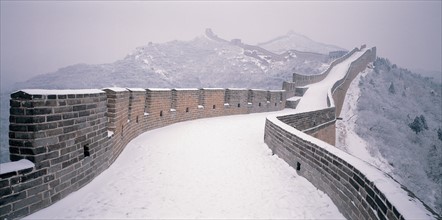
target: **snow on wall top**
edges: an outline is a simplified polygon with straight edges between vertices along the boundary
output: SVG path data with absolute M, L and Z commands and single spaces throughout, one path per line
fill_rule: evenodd
M 127 88 L 127 90 L 132 91 L 145 92 L 146 90 L 147 89 L 139 88 Z
M 115 87 L 111 87 L 109 88 L 103 88 L 103 90 L 110 90 L 116 92 L 121 92 L 129 90 L 125 88 Z
M 176 88 L 172 90 L 181 91 L 196 91 L 200 89 L 197 88 Z
M 14 162 L 0 163 L 0 174 L 3 174 L 21 170 L 32 168 L 35 166 L 32 162 L 26 159 L 22 159 Z
M 151 91 L 171 91 L 171 89 L 167 88 L 149 88 L 146 90 Z
M 226 90 L 223 88 L 201 88 L 204 90 Z
M 65 90 L 57 90 L 37 89 L 25 89 L 23 90 L 19 90 L 30 95 L 60 95 L 79 94 L 90 94 L 103 93 L 105 92 L 99 89 L 85 89 Z

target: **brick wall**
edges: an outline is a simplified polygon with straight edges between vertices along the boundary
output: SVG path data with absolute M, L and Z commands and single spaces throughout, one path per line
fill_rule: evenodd
M 106 107 L 106 94 L 100 90 L 93 93 L 48 95 L 28 93 L 21 91 L 11 95 L 10 124 L 10 157 L 12 162 L 21 159 L 31 160 L 36 166 L 33 168 L 0 174 L 0 219 L 6 218 L 10 219 L 25 216 L 49 205 L 57 201 L 86 184 L 106 168 L 109 160 L 107 132 Z
M 102 90 L 69 90 L 55 92 L 50 90 L 26 90 L 17 92 L 11 95 L 10 124 L 10 161 L 26 159 L 34 163 L 34 167 L 0 174 L 0 219 L 23 217 L 50 205 L 82 187 L 111 165 L 130 141 L 143 132 L 186 120 L 235 114 L 282 110 L 285 105 L 285 91 L 272 91 L 237 89 L 134 89 L 109 88 Z M 258 106 L 256 109 L 248 106 Z

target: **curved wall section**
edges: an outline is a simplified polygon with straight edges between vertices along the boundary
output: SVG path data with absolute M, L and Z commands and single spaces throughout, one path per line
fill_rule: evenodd
M 285 90 L 272 91 L 240 89 L 138 89 L 109 88 L 101 90 L 24 90 L 11 94 L 9 137 L 11 164 L 1 164 L 1 167 L 8 167 L 13 169 L 0 170 L 0 219 L 12 219 L 26 216 L 54 203 L 80 188 L 92 180 L 113 163 L 129 142 L 143 132 L 183 121 L 218 116 L 282 110 L 285 105 Z
M 327 193 L 343 215 L 349 219 L 438 219 L 437 215 L 392 178 L 371 165 L 340 150 L 320 140 L 306 134 L 282 122 L 279 117 L 269 117 L 266 122 L 265 129 L 265 142 L 273 152 L 283 159 L 291 166 L 297 169 L 299 174 L 303 176 L 321 190 Z

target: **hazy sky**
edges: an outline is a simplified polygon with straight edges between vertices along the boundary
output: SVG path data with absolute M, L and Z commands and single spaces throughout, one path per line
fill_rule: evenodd
M 91 2 L 87 1 L 74 2 L 66 1 L 55 2 L 31 1 L 5 1 L 1 0 L 1 74 L 2 86 L 18 80 L 22 81 L 38 74 L 56 71 L 58 68 L 78 63 L 98 64 L 112 62 L 122 58 L 137 47 L 152 42 L 158 43 L 174 40 L 190 40 L 204 33 L 205 28 L 211 27 L 216 34 L 226 39 L 239 38 L 250 44 L 266 41 L 286 33 L 291 30 L 307 36 L 314 40 L 351 49 L 364 43 L 370 46 L 377 46 L 379 56 L 387 57 L 394 63 L 407 68 L 421 68 L 429 70 L 441 70 L 441 7 L 441 1 L 354 1 L 241 1 L 165 1 L 130 2 L 104 1 Z

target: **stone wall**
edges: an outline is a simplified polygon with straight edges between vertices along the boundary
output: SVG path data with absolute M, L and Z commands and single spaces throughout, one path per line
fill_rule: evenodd
M 282 110 L 285 105 L 285 91 L 273 91 L 238 89 L 131 89 L 110 88 L 101 90 L 22 90 L 11 95 L 10 123 L 10 155 L 11 163 L 24 159 L 32 162 L 34 166 L 0 173 L 0 219 L 10 219 L 23 217 L 50 205 L 82 187 L 111 165 L 129 142 L 143 132 L 182 121 L 226 115 Z

